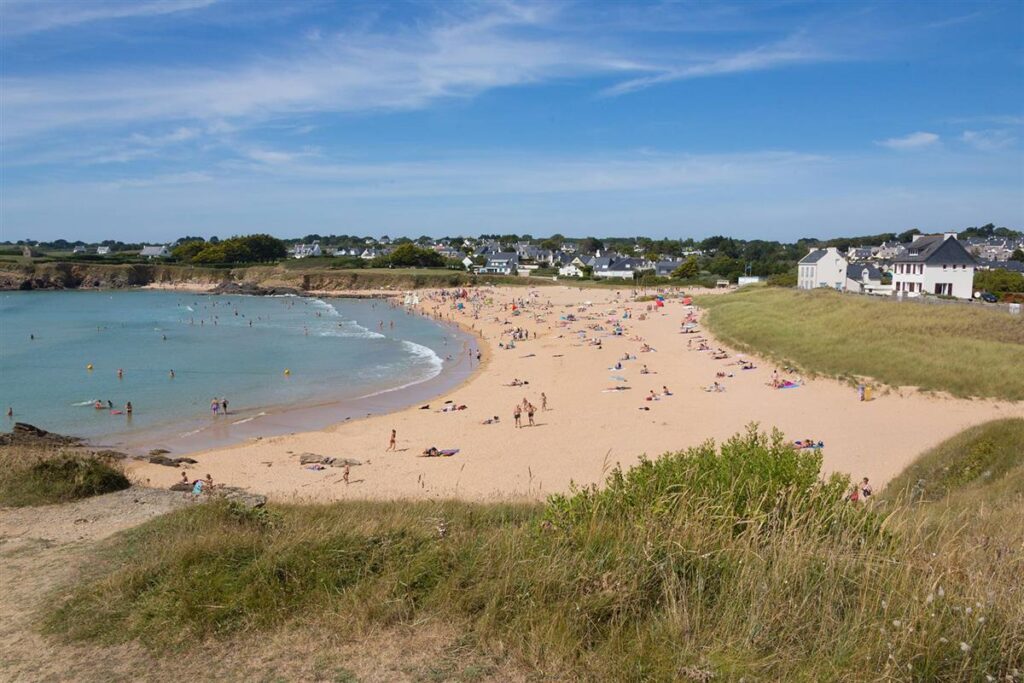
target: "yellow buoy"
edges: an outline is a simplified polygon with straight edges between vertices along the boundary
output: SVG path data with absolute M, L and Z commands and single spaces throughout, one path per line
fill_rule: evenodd
M 93 370 L 93 364 L 89 363 L 86 367 L 87 370 Z
M 284 371 L 284 375 L 288 376 L 292 373 L 290 373 L 290 369 L 285 369 Z

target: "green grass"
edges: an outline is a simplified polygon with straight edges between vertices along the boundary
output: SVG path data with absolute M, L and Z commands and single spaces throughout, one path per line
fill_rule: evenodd
M 0 506 L 11 507 L 35 506 L 67 502 L 128 488 L 131 484 L 120 469 L 91 455 L 59 451 L 41 451 L 35 448 L 5 446 L 0 451 Z
M 980 517 L 967 507 L 951 518 L 928 516 L 926 505 L 863 507 L 844 500 L 845 478 L 820 479 L 821 455 L 790 450 L 780 434 L 763 434 L 753 428 L 718 447 L 710 443 L 611 474 L 605 486 L 553 497 L 545 505 L 350 502 L 330 505 L 283 505 L 251 513 L 221 503 L 196 506 L 162 517 L 113 539 L 90 578 L 54 601 L 45 630 L 72 640 L 117 643 L 136 639 L 170 657 L 199 640 L 251 636 L 283 630 L 357 638 L 376 629 L 436 620 L 456 626 L 475 649 L 513 660 L 542 679 L 601 680 L 808 680 L 1002 680 L 1024 664 L 1024 603 L 1020 597 L 1024 549 L 1005 520 L 1024 511 L 1021 491 L 1005 496 L 984 518 L 1003 522 L 1003 528 L 964 525 L 962 516 Z M 998 563 L 984 549 L 1002 549 Z
M 854 381 L 865 377 L 889 386 L 915 386 L 927 391 L 943 391 L 959 397 L 987 397 L 1024 401 L 1024 325 L 1019 317 L 968 305 L 930 305 L 841 294 L 825 290 L 806 291 L 750 287 L 727 295 L 702 297 L 698 303 L 708 309 L 707 323 L 711 331 L 726 344 L 816 373 Z
M 1024 468 L 1024 418 L 1006 418 L 970 428 L 926 452 L 887 485 L 887 496 L 907 495 L 914 499 L 933 500 L 945 497 L 950 493 L 992 484 L 1017 470 Z

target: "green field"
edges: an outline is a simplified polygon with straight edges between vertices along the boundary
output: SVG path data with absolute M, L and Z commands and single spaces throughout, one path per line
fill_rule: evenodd
M 747 288 L 727 295 L 702 297 L 698 303 L 708 309 L 707 326 L 721 341 L 744 351 L 761 355 L 780 363 L 794 365 L 806 372 L 857 381 L 865 377 L 889 386 L 915 386 L 925 390 L 946 392 L 959 397 L 988 397 L 1024 401 L 1024 321 L 1018 316 L 971 305 L 931 305 L 842 294 L 826 290 L 805 291 L 769 288 Z
M 1003 486 L 995 497 L 985 492 L 1024 473 L 1024 444 L 1018 443 L 1010 469 L 999 478 L 971 480 L 973 495 L 913 504 L 898 496 L 863 506 L 845 501 L 846 479 L 820 479 L 820 455 L 790 450 L 781 437 L 752 429 L 719 446 L 709 444 L 642 463 L 628 472 L 614 471 L 604 487 L 553 497 L 544 505 L 472 504 L 453 502 L 350 502 L 328 505 L 277 505 L 252 512 L 221 503 L 196 506 L 162 517 L 112 539 L 80 585 L 55 597 L 43 628 L 64 641 L 111 644 L 138 641 L 160 656 L 176 657 L 194 645 L 285 633 L 358 639 L 391 627 L 435 623 L 449 625 L 463 634 L 460 643 L 474 655 L 509 660 L 539 680 L 693 681 L 726 680 L 1005 680 L 1024 665 L 1024 611 L 1020 580 L 1024 565 L 1024 491 Z M 976 430 L 960 447 L 1006 437 L 1005 424 Z

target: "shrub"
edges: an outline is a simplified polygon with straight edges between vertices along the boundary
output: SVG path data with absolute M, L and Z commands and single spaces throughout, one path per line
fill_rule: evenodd
M 0 479 L 0 505 L 18 507 L 60 503 L 98 495 L 128 488 L 131 484 L 124 473 L 110 464 L 90 455 L 67 453 L 39 457 L 30 455 L 25 459 L 10 457 L 5 459 L 5 467 Z

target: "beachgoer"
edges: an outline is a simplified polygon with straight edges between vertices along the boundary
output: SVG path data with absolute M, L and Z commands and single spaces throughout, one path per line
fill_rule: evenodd
M 182 482 L 180 483 L 188 484 L 190 483 L 188 479 L 187 472 L 183 470 L 182 471 L 181 473 L 182 477 Z
M 107 401 L 107 405 L 108 409 L 113 409 L 113 405 L 112 400 L 108 399 Z
M 13 407 L 9 406 L 7 412 L 7 417 L 13 417 Z
M 350 484 L 350 463 L 346 462 L 343 469 L 343 474 L 342 478 L 346 486 Z
M 873 489 L 869 482 L 869 478 L 864 477 L 860 485 L 861 495 L 865 499 L 871 496 L 873 492 Z
M 169 372 L 169 377 L 172 379 L 176 378 L 175 377 L 175 373 L 173 369 L 172 368 Z
M 516 404 L 514 410 L 514 425 L 517 429 L 522 426 L 521 423 L 522 409 L 520 404 Z
M 117 374 L 118 379 L 122 379 L 123 377 L 123 369 L 119 368 L 118 367 Z
M 534 416 L 535 414 L 535 407 L 532 403 L 528 403 L 527 408 L 528 422 L 529 426 L 535 426 Z
M 847 498 L 852 502 L 859 502 L 860 498 L 860 491 L 856 485 L 854 485 L 851 492 Z
M 216 416 L 219 414 L 220 404 L 217 398 L 212 398 L 210 408 L 213 415 Z
M 226 398 L 222 398 L 221 401 L 221 407 L 224 415 L 228 415 L 228 401 Z
M 131 415 L 133 411 L 132 403 L 129 401 L 127 401 L 124 410 L 126 415 Z
M 395 429 L 392 429 L 390 435 L 389 444 L 386 450 L 389 451 L 395 451 L 396 447 L 397 433 Z
M 542 411 L 546 411 L 548 410 L 547 403 L 547 399 L 546 395 L 543 391 L 541 394 L 541 398 L 542 404 L 541 409 Z

